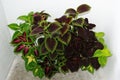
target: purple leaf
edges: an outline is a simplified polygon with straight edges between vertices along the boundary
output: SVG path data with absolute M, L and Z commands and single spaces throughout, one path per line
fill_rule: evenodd
M 67 24 L 63 25 L 63 26 L 60 30 L 62 37 L 65 33 L 66 34 L 70 27 L 68 24 Z
M 79 13 L 83 13 L 88 11 L 92 8 L 90 6 L 86 4 L 84 4 L 80 5 L 77 9 L 78 14 Z
M 42 33 L 43 32 L 43 28 L 41 27 L 37 27 L 33 29 L 31 33 L 31 34 L 35 35 L 34 34 Z
M 52 53 L 55 51 L 58 43 L 57 43 L 56 39 L 52 38 L 46 38 L 45 43 L 45 45 L 46 49 Z
M 66 10 L 65 14 L 69 14 L 68 15 L 73 17 L 74 18 L 75 18 L 77 14 L 76 10 L 72 9 L 74 8 L 70 8 Z

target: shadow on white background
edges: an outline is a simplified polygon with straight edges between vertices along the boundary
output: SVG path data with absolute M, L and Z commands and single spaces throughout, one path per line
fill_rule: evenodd
M 92 8 L 90 13 L 82 17 L 87 17 L 89 18 L 91 23 L 95 23 L 97 26 L 95 30 L 97 31 L 101 31 L 105 32 L 105 39 L 107 44 L 113 55 L 113 56 L 108 59 L 108 62 L 106 66 L 102 69 L 100 69 L 104 71 L 104 73 L 103 73 L 106 78 L 107 79 L 100 79 L 103 80 L 119 80 L 120 68 L 119 69 L 120 65 L 120 45 L 120 26 L 119 17 L 120 11 L 118 11 L 119 7 L 119 0 L 10 0 L 1 0 L 4 8 L 5 13 L 4 17 L 6 14 L 7 21 L 5 24 L 9 23 L 16 22 L 16 18 L 20 15 L 26 14 L 31 11 L 39 11 L 46 10 L 44 11 L 50 13 L 52 17 L 51 18 L 50 20 L 53 21 L 54 18 L 59 17 L 63 15 L 65 10 L 69 8 L 75 8 L 81 4 L 85 3 L 89 4 Z M 8 28 L 4 28 L 4 33 L 5 33 L 9 32 L 5 30 Z M 3 27 L 5 26 L 1 26 L 1 24 L 0 23 L 0 27 Z M 11 31 L 11 36 L 13 32 Z M 4 48 L 7 50 L 7 47 Z M 3 45 L 2 43 L 0 46 Z M 1 10 L 0 13 L 2 12 Z M 2 34 L 1 32 L 0 35 Z M 7 62 L 7 57 L 6 60 Z M 1 53 L 0 55 L 1 57 Z M 5 57 L 4 55 L 3 57 Z

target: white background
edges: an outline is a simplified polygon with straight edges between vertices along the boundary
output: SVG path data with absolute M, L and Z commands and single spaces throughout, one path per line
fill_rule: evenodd
M 59 17 L 63 15 L 65 10 L 69 8 L 75 8 L 81 4 L 85 3 L 90 5 L 92 8 L 89 14 L 88 14 L 82 17 L 87 17 L 91 20 L 89 21 L 92 22 L 96 24 L 97 25 L 96 30 L 97 31 L 101 31 L 105 32 L 105 39 L 107 44 L 113 55 L 113 56 L 108 59 L 108 61 L 107 65 L 103 69 L 105 73 L 106 79 L 101 79 L 104 80 L 119 80 L 120 68 L 119 69 L 120 65 L 120 35 L 120 21 L 119 23 L 120 19 L 119 17 L 120 12 L 119 8 L 120 8 L 119 4 L 119 0 L 1 0 L 3 4 L 5 12 L 5 13 L 7 20 L 8 23 L 14 22 L 18 21 L 16 19 L 19 15 L 23 15 L 26 14 L 31 11 L 39 11 L 46 10 L 44 11 L 50 13 L 52 17 L 51 18 L 50 20 L 53 21 L 55 17 Z M 11 33 L 12 35 L 12 31 L 10 31 Z

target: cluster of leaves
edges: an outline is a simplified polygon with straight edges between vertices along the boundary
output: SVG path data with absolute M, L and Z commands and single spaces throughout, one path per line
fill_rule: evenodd
M 62 72 L 65 73 L 69 71 L 73 72 L 78 71 L 79 67 L 83 70 L 87 70 L 92 73 L 94 72 L 94 69 L 98 70 L 100 66 L 105 66 L 107 59 L 111 54 L 107 47 L 106 46 L 103 39 L 104 33 L 102 32 L 98 32 L 98 33 L 91 30 L 97 25 L 90 23 L 89 22 L 87 18 L 83 18 L 79 17 L 79 14 L 86 12 L 90 10 L 90 6 L 86 4 L 81 4 L 76 10 L 72 8 L 67 9 L 65 13 L 62 17 L 58 18 L 56 18 L 54 22 L 50 22 L 46 19 L 51 16 L 49 14 L 44 12 L 44 11 L 33 13 L 35 12 L 31 12 L 27 15 L 23 15 L 17 18 L 20 20 L 22 20 L 22 22 L 18 24 L 17 23 L 13 23 L 8 25 L 11 29 L 15 31 L 13 35 L 11 43 L 12 43 L 15 48 L 14 51 L 16 53 L 22 53 L 22 58 L 23 58 L 25 62 L 25 66 L 28 72 L 29 71 L 33 71 L 34 76 L 37 76 L 41 78 L 44 76 L 50 78 L 56 73 Z

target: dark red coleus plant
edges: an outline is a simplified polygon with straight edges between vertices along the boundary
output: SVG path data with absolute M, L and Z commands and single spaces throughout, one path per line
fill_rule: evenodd
M 85 18 L 79 17 L 79 14 L 89 11 L 91 8 L 90 6 L 86 4 L 81 4 L 76 10 L 72 8 L 67 9 L 62 17 L 58 18 L 56 18 L 54 22 L 51 22 L 47 20 L 50 15 L 49 14 L 44 12 L 44 11 L 35 13 L 31 11 L 28 15 L 24 15 L 17 18 L 23 21 L 23 22 L 18 24 L 14 23 L 7 25 L 13 30 L 15 30 L 15 34 L 14 32 L 11 43 L 15 48 L 15 53 L 23 53 L 22 56 L 25 62 L 25 66 L 28 71 L 33 71 L 34 76 L 38 76 L 41 78 L 44 76 L 51 78 L 54 74 L 62 72 L 65 73 L 70 71 L 73 72 L 77 71 L 81 68 L 83 70 L 87 70 L 92 73 L 94 73 L 94 69 L 97 70 L 101 67 L 105 66 L 107 59 L 111 54 L 108 48 L 107 48 L 103 38 L 105 33 L 101 32 L 96 32 L 92 30 L 96 25 L 88 21 L 88 18 Z

